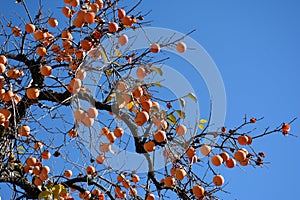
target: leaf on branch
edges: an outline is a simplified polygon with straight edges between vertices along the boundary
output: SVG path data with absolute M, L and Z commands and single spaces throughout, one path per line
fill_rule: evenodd
M 163 73 L 161 69 L 159 68 L 153 67 L 149 68 L 152 70 L 150 71 L 154 71 L 161 76 L 163 75 Z
M 156 86 L 157 86 L 161 88 L 162 88 L 162 86 L 160 82 L 156 82 L 152 84 Z
M 176 110 L 177 114 L 178 114 L 179 118 L 184 119 L 185 117 L 185 112 L 184 112 L 180 110 Z
M 120 66 L 120 64 L 116 62 L 113 62 L 111 63 L 117 66 Z
M 112 93 L 107 97 L 105 102 L 107 102 L 107 103 L 111 101 L 112 99 L 116 97 L 116 93 Z
M 169 116 L 168 114 L 167 120 L 169 123 L 174 124 L 175 124 L 177 120 L 176 121 L 176 117 L 172 114 L 170 114 Z
M 198 101 L 197 98 L 194 93 L 190 93 L 186 95 L 186 97 L 191 99 L 196 103 Z
M 65 190 L 66 190 L 64 186 L 61 184 L 56 184 L 58 185 L 54 185 L 52 188 L 52 192 L 54 195 L 58 195 L 59 194 Z
M 43 200 L 41 199 L 47 200 L 51 200 L 52 199 L 52 195 L 50 191 L 44 190 L 46 191 L 42 191 L 38 196 L 38 200 Z
M 110 70 L 105 70 L 105 72 L 107 76 L 111 76 L 112 75 L 112 71 Z
M 118 57 L 123 57 L 122 53 L 117 49 L 115 49 L 115 55 Z
M 24 154 L 24 150 L 25 150 L 23 146 L 19 146 L 17 147 L 18 151 L 18 154 Z
M 185 106 L 185 100 L 182 98 L 180 98 L 178 99 L 181 107 L 184 108 Z
M 208 122 L 206 119 L 200 119 L 200 123 L 204 124 Z
M 204 128 L 205 128 L 203 124 L 200 124 L 198 125 L 199 129 L 204 130 Z

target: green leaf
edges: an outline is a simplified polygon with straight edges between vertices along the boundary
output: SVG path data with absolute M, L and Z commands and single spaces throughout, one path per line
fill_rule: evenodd
M 188 93 L 186 96 L 186 97 L 191 99 L 196 103 L 198 101 L 197 98 L 194 93 Z
M 185 100 L 181 98 L 178 99 L 181 107 L 184 108 L 185 106 Z
M 199 129 L 204 130 L 204 128 L 205 128 L 203 124 L 200 124 L 198 125 Z
M 153 71 L 154 71 L 161 76 L 163 75 L 163 73 L 161 69 L 159 68 L 153 67 L 149 68 Z
M 167 118 L 167 121 L 172 124 L 175 124 L 177 120 L 176 121 L 176 117 L 172 114 L 169 114 Z
M 206 119 L 200 119 L 200 123 L 204 124 L 208 122 Z
M 156 86 L 157 86 L 161 88 L 162 88 L 162 86 L 160 82 L 156 82 L 152 84 Z
M 178 114 L 179 118 L 184 119 L 185 117 L 185 112 L 184 112 L 180 110 L 176 110 L 177 114 Z
M 46 191 L 42 191 L 38 196 L 38 200 L 43 200 L 41 199 L 47 200 L 51 200 L 52 199 L 52 195 L 50 191 L 44 190 Z

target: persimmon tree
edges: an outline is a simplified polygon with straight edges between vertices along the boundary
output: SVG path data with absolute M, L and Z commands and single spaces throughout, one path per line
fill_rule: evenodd
M 4 16 L 1 21 L 0 78 L 0 150 L 0 182 L 8 184 L 11 189 L 12 199 L 145 199 L 149 200 L 173 198 L 186 199 L 218 199 L 218 193 L 226 191 L 226 177 L 222 177 L 222 168 L 233 168 L 263 166 L 265 153 L 256 151 L 252 144 L 258 138 L 277 133 L 288 135 L 292 121 L 258 132 L 254 127 L 260 119 L 245 117 L 243 121 L 235 127 L 227 128 L 222 124 L 214 131 L 208 131 L 211 126 L 211 114 L 196 121 L 196 128 L 185 120 L 186 116 L 184 110 L 186 98 L 198 103 L 196 95 L 188 91 L 186 95 L 176 98 L 163 90 L 163 82 L 155 81 L 154 76 L 161 76 L 164 72 L 163 62 L 173 57 L 164 57 L 164 49 L 172 48 L 181 53 L 191 51 L 184 42 L 185 37 L 171 37 L 149 42 L 148 48 L 135 49 L 125 48 L 135 42 L 133 38 L 126 35 L 126 31 L 140 29 L 148 25 L 147 14 L 139 10 L 140 1 L 132 5 L 126 5 L 121 1 L 85 0 L 65 0 L 61 2 L 61 8 L 52 10 L 43 7 L 42 2 L 34 12 L 30 12 L 24 0 L 18 0 L 16 6 L 24 7 L 24 13 L 18 22 L 9 20 Z M 125 150 L 144 157 L 145 164 L 142 168 L 130 169 L 112 164 L 114 157 Z M 164 160 L 163 167 L 157 167 L 157 162 L 154 158 L 157 152 L 161 153 Z

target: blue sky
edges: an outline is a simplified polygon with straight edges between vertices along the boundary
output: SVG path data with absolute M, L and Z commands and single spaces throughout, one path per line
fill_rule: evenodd
M 295 0 L 277 0 L 273 1 L 267 0 L 240 1 L 236 0 L 220 1 L 161 1 L 155 0 L 144 4 L 145 8 L 152 7 L 150 18 L 154 18 L 153 25 L 166 27 L 183 32 L 187 32 L 192 29 L 198 29 L 192 36 L 207 50 L 217 65 L 222 75 L 226 89 L 227 101 L 227 110 L 226 123 L 228 127 L 233 126 L 240 122 L 245 114 L 249 116 L 266 117 L 258 126 L 262 129 L 268 126 L 274 126 L 282 122 L 286 122 L 295 117 L 300 117 L 299 101 L 300 97 L 299 71 L 300 63 L 300 12 L 300 2 Z M 230 191 L 232 195 L 224 195 L 223 199 L 237 199 L 241 200 L 260 199 L 293 199 L 297 196 L 298 180 L 300 178 L 298 154 L 299 138 L 289 137 L 284 137 L 280 135 L 276 135 L 257 140 L 254 144 L 255 148 L 265 151 L 267 155 L 267 160 L 271 162 L 267 167 L 254 169 L 246 167 L 244 171 L 238 169 L 232 170 L 224 170 L 223 172 L 230 184 L 225 188 Z M 299 119 L 292 126 L 292 133 L 299 135 Z
M 300 117 L 300 86 L 299 81 L 300 69 L 300 2 L 296 0 L 263 0 L 241 1 L 235 0 L 219 1 L 215 0 L 205 1 L 180 0 L 166 1 L 153 0 L 143 2 L 140 10 L 153 10 L 147 18 L 153 20 L 152 25 L 172 29 L 185 33 L 193 29 L 197 30 L 191 36 L 205 48 L 217 65 L 222 75 L 226 90 L 227 100 L 227 107 L 226 126 L 231 127 L 240 123 L 245 115 L 266 118 L 257 126 L 262 130 L 269 125 L 273 127 L 283 122 L 287 122 L 295 117 Z M 254 142 L 254 148 L 266 152 L 267 160 L 272 163 L 263 168 L 252 169 L 248 167 L 243 171 L 237 168 L 232 170 L 223 169 L 222 172 L 229 184 L 225 188 L 232 194 L 221 196 L 225 199 L 251 200 L 256 199 L 293 199 L 297 196 L 300 162 L 298 157 L 300 138 L 284 137 L 279 134 L 259 139 Z M 292 126 L 291 133 L 299 135 L 299 118 Z M 1 14 L 7 14 L 4 5 L 0 9 Z M 4 191 L 0 190 L 1 196 Z M 34 1 L 30 0 L 28 4 Z

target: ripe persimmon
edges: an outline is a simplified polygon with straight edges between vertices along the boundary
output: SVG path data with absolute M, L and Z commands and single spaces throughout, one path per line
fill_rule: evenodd
M 26 163 L 28 166 L 32 166 L 31 167 L 36 165 L 37 161 L 38 160 L 34 157 L 31 156 L 26 159 Z
M 114 135 L 118 138 L 122 137 L 122 136 L 124 132 L 123 128 L 120 127 L 116 127 L 114 130 Z
M 29 99 L 37 99 L 39 96 L 40 92 L 38 88 L 29 88 L 26 90 L 26 94 L 28 98 Z
M 47 52 L 47 51 L 45 47 L 38 47 L 36 52 L 38 52 L 36 53 L 40 56 L 46 56 Z
M 225 163 L 228 168 L 232 168 L 236 166 L 236 162 L 235 159 L 231 158 L 229 158 Z
M 68 7 L 66 6 L 62 8 L 62 13 L 66 16 L 64 17 L 70 18 L 72 13 L 71 9 Z
M 50 168 L 47 166 L 42 166 L 41 169 L 40 173 L 46 175 L 48 175 L 50 172 Z
M 86 169 L 86 173 L 90 175 L 94 174 L 96 171 L 94 167 L 90 165 L 90 167 L 89 165 Z
M 223 158 L 219 155 L 214 155 L 213 157 L 212 155 L 211 161 L 214 166 L 220 166 L 223 162 Z
M 33 33 L 35 30 L 35 25 L 33 24 L 26 24 L 25 27 L 25 31 L 28 33 Z
M 18 133 L 22 136 L 28 137 L 30 134 L 30 127 L 26 125 L 22 125 L 24 126 L 20 126 L 18 129 Z
M 96 118 L 98 115 L 98 111 L 95 107 L 91 107 L 87 110 L 87 114 L 89 118 Z
M 223 160 L 223 162 L 225 162 L 230 158 L 228 153 L 224 151 L 219 154 L 222 158 Z
M 146 199 L 147 200 L 155 200 L 155 195 L 150 193 L 148 193 Z
M 244 136 L 246 135 L 242 135 L 238 137 L 238 143 L 241 145 L 247 145 L 248 141 L 248 137 Z
M 145 111 L 139 111 L 141 112 L 137 112 L 134 120 L 135 124 L 139 126 L 143 126 L 149 119 L 149 114 Z
M 136 76 L 140 79 L 144 79 L 146 76 L 146 71 L 144 67 L 139 67 L 136 71 Z
M 143 91 L 142 87 L 138 86 L 137 86 L 133 88 L 132 94 L 134 98 L 139 98 L 143 95 Z
M 123 46 L 127 44 L 128 42 L 128 36 L 124 34 L 123 34 L 119 36 L 118 39 L 118 43 Z
M 37 150 L 41 150 L 43 146 L 43 143 L 38 141 L 34 143 L 34 149 Z
M 181 42 L 179 42 L 176 47 L 177 52 L 182 53 L 186 51 L 186 47 L 187 48 L 185 43 Z
M 200 151 L 202 155 L 207 156 L 209 155 L 212 149 L 209 145 L 205 144 L 200 147 Z
M 182 167 L 178 167 L 177 169 L 176 167 L 175 175 L 175 179 L 178 180 L 183 180 L 187 174 L 186 170 Z
M 72 175 L 72 171 L 71 170 L 67 170 L 64 172 L 64 176 L 67 178 L 70 178 Z
M 96 161 L 98 164 L 103 164 L 106 159 L 106 157 L 102 154 L 101 154 L 97 156 Z
M 175 186 L 176 182 L 175 178 L 172 177 L 172 176 L 168 176 L 164 178 L 164 183 L 166 187 L 171 187 Z
M 78 5 L 80 4 L 79 0 L 71 0 L 70 5 L 74 7 L 80 6 Z
M 224 184 L 224 177 L 221 175 L 217 175 L 213 177 L 213 182 L 216 186 L 220 186 Z
M 154 140 L 159 143 L 167 141 L 167 137 L 165 131 L 162 130 L 158 130 L 154 135 Z
M 252 123 L 256 123 L 256 118 L 251 118 L 250 121 Z
M 85 39 L 81 41 L 81 46 L 84 50 L 88 51 L 92 49 L 93 45 L 92 42 L 88 41 L 90 40 Z
M 195 154 L 196 156 L 196 149 L 192 147 L 190 147 L 186 150 L 186 154 L 189 158 L 194 156 Z
M 7 63 L 7 59 L 6 56 L 2 55 L 0 55 L 0 63 L 2 64 L 6 64 Z
M 195 185 L 192 189 L 192 193 L 198 198 L 204 197 L 203 196 L 205 192 L 205 189 L 201 186 L 197 184 L 198 185 Z
M 41 74 L 44 76 L 50 76 L 52 73 L 52 67 L 50 66 L 45 65 L 41 67 L 40 70 Z
M 47 150 L 46 150 L 41 153 L 41 157 L 46 160 L 47 160 L 51 157 L 51 153 Z
M 156 53 L 160 52 L 160 45 L 156 43 L 155 43 L 150 46 L 150 50 L 152 53 Z
M 99 11 L 99 9 L 100 9 L 98 4 L 97 3 L 93 3 L 90 5 L 91 11 L 95 13 Z
M 149 141 L 145 143 L 144 144 L 143 146 L 145 151 L 147 152 L 151 152 L 155 150 L 155 145 L 154 141 Z
M 49 18 L 48 20 L 48 24 L 52 27 L 54 28 L 58 26 L 58 20 L 55 18 Z
M 133 20 L 130 16 L 126 16 L 122 18 L 121 21 L 123 25 L 128 26 L 132 26 L 133 22 Z
M 126 13 L 124 9 L 120 8 L 118 8 L 118 17 L 119 19 L 123 19 L 126 15 Z
M 81 121 L 83 125 L 85 125 L 87 127 L 91 127 L 94 123 L 94 118 L 91 118 L 86 115 L 82 120 L 83 121 Z
M 109 32 L 113 32 L 111 33 L 117 32 L 119 28 L 118 24 L 114 22 L 110 22 L 109 24 L 108 22 L 108 28 Z
M 178 125 L 175 130 L 176 130 L 176 133 L 180 136 L 184 135 L 187 131 L 187 129 L 185 125 L 181 124 L 182 125 Z
M 241 162 L 245 160 L 247 155 L 245 152 L 246 151 L 240 150 L 236 151 L 236 153 L 234 154 L 234 158 L 239 162 Z
M 114 132 L 109 132 L 106 136 L 107 140 L 111 143 L 114 143 L 116 139 L 116 135 L 115 137 Z
M 282 125 L 282 132 L 285 134 L 289 132 L 290 130 L 290 125 L 285 123 Z
M 68 135 L 72 138 L 76 138 L 78 136 L 78 132 L 74 129 L 70 129 L 72 130 L 69 130 Z
M 86 12 L 84 16 L 84 21 L 89 24 L 93 24 L 95 21 L 95 13 L 93 12 Z
M 136 174 L 132 174 L 134 175 L 131 175 L 132 182 L 137 183 L 140 181 L 140 177 Z
M 44 183 L 43 182 L 40 177 L 35 176 L 33 179 L 35 179 L 33 181 L 34 185 L 39 186 L 40 186 Z

